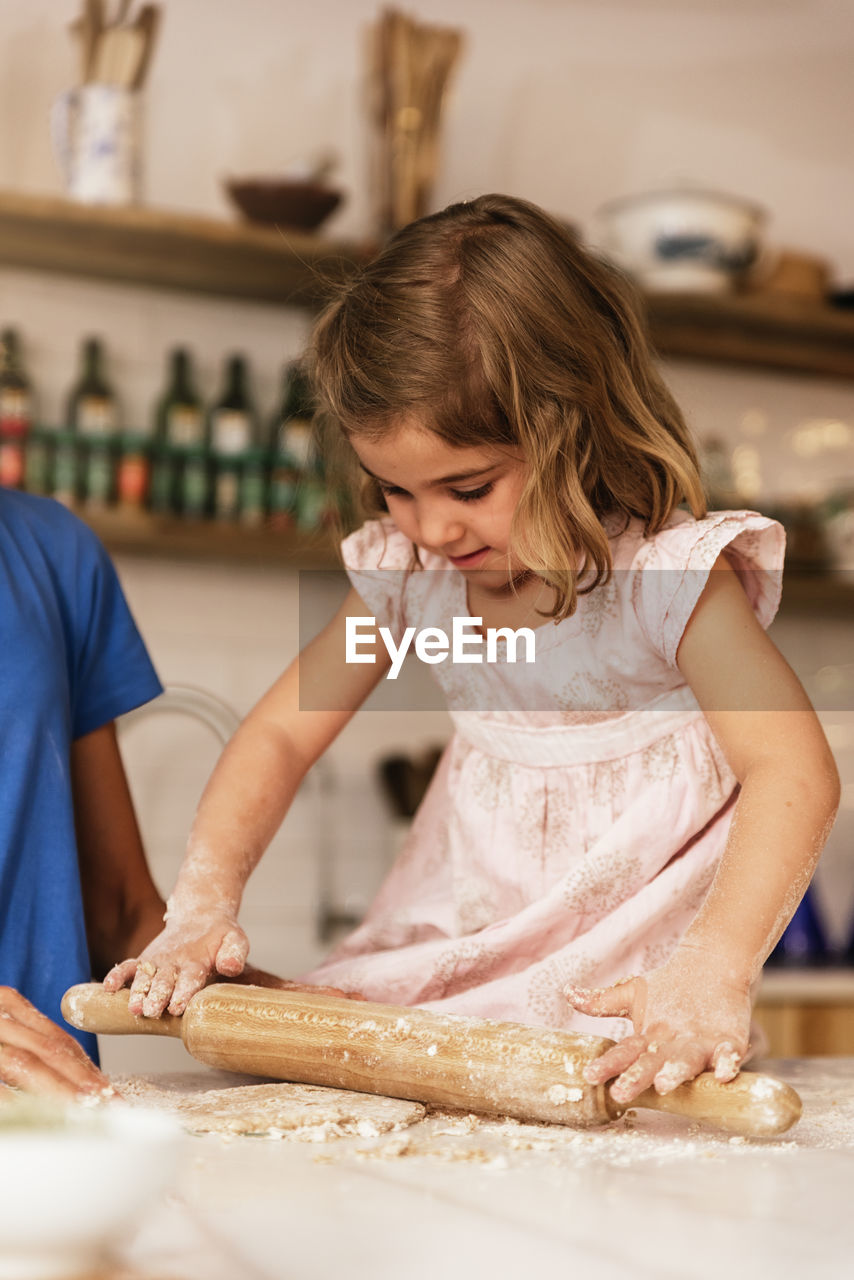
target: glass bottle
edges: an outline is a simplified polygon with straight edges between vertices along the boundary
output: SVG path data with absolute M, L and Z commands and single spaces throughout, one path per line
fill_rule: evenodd
M 115 433 L 118 423 L 118 408 L 116 396 L 104 373 L 103 351 L 100 339 L 90 336 L 82 343 L 81 374 L 70 393 L 66 418 L 68 429 L 74 431 L 84 440 L 109 437 Z
M 294 362 L 285 369 L 283 397 L 271 423 L 271 444 L 272 462 L 270 488 L 271 522 L 275 528 L 285 529 L 295 527 L 302 531 L 313 531 L 325 523 L 329 507 L 327 491 L 320 458 L 315 446 L 313 422 L 314 414 L 313 391 L 307 374 L 300 362 Z
M 182 461 L 177 502 L 177 510 L 186 520 L 202 520 L 209 514 L 211 485 L 210 480 L 210 453 L 205 445 L 185 449 Z
M 273 415 L 270 426 L 271 453 L 290 455 L 299 462 L 301 468 L 305 466 L 311 452 L 312 426 L 314 412 L 313 395 L 310 382 L 300 362 L 293 362 L 285 368 L 283 378 L 282 397 Z
M 77 495 L 88 508 L 99 509 L 113 502 L 116 460 L 116 435 L 118 424 L 118 406 L 116 397 L 104 371 L 103 347 L 99 338 L 90 337 L 83 340 L 81 351 L 81 373 L 69 396 L 67 412 L 67 429 L 72 434 L 77 454 L 75 484 Z M 56 439 L 54 463 L 54 483 L 58 491 L 55 495 L 65 502 L 69 501 L 72 460 L 66 456 L 71 447 L 68 441 Z
M 121 438 L 116 478 L 116 494 L 119 505 L 127 510 L 141 510 L 146 504 L 149 492 L 151 467 L 149 438 L 139 433 L 124 433 Z
M 222 393 L 211 409 L 209 425 L 209 442 L 212 452 L 218 456 L 232 456 L 240 454 L 259 443 L 259 423 L 248 387 L 248 365 L 244 356 L 236 354 L 229 357 L 226 363 L 224 385 Z
M 164 515 L 175 514 L 178 509 L 176 462 L 174 456 L 163 449 L 159 449 L 155 442 L 151 457 L 151 472 L 148 493 L 148 505 L 152 512 Z
M 224 453 L 215 455 L 215 469 L 213 483 L 213 515 L 218 521 L 231 522 L 236 521 L 240 514 L 243 469 L 246 451 L 234 454 Z
M 54 433 L 52 444 L 52 464 L 51 473 L 52 497 L 68 506 L 72 505 L 79 499 L 81 484 L 81 471 L 77 435 L 72 431 L 67 430 Z
M 32 424 L 32 398 L 30 385 L 21 360 L 17 330 L 7 327 L 0 335 L 0 485 L 13 488 L 21 487 L 24 481 L 27 440 Z
M 268 453 L 261 449 L 254 449 L 245 453 L 240 485 L 239 506 L 240 522 L 247 527 L 261 527 L 264 523 L 267 511 L 268 467 Z
M 28 492 L 43 495 L 50 495 L 52 491 L 53 461 L 56 432 L 34 427 L 29 432 L 26 443 L 24 466 L 24 487 Z
M 259 421 L 248 390 L 248 368 L 246 359 L 242 355 L 236 354 L 229 357 L 226 363 L 224 388 L 220 397 L 215 403 L 210 413 L 209 436 L 213 468 L 213 484 L 212 505 L 215 518 L 225 521 L 237 520 L 240 512 L 240 497 L 244 459 L 248 452 L 259 443 Z
M 80 480 L 84 505 L 89 511 L 99 511 L 111 505 L 115 499 L 118 461 L 115 437 L 111 436 L 95 437 L 89 439 L 83 456 Z
M 169 353 L 166 386 L 155 410 L 154 437 L 151 465 L 150 505 L 154 511 L 164 514 L 182 512 L 183 474 L 189 462 L 191 470 L 197 470 L 197 454 L 205 449 L 205 423 L 201 399 L 196 391 L 191 355 L 185 348 L 177 347 Z
M 178 347 L 169 352 L 167 380 L 165 390 L 156 407 L 154 436 L 157 446 L 169 449 L 195 448 L 204 444 L 205 426 L 201 400 L 195 389 L 191 354 L 184 348 Z

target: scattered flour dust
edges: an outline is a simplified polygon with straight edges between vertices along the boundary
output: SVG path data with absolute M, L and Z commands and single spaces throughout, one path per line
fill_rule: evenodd
M 246 1082 L 248 1077 L 222 1072 L 113 1078 L 114 1087 L 132 1104 L 160 1107 L 175 1113 L 192 1133 L 218 1133 L 227 1139 L 246 1134 L 324 1144 L 313 1157 L 321 1162 L 384 1161 L 414 1158 L 449 1164 L 475 1164 L 488 1171 L 545 1165 L 568 1173 L 597 1166 L 638 1167 L 700 1161 L 719 1162 L 784 1159 L 805 1148 L 854 1152 L 854 1098 L 849 1078 L 850 1059 L 824 1059 L 812 1064 L 781 1063 L 789 1082 L 803 1094 L 804 1116 L 792 1130 L 776 1139 L 744 1139 L 661 1113 L 631 1108 L 618 1120 L 606 1126 L 578 1129 L 559 1124 L 529 1123 L 313 1086 Z M 573 1087 L 555 1084 L 553 1103 L 575 1101 Z
M 568 1087 L 560 1084 L 556 1084 L 547 1091 L 548 1100 L 555 1105 L 562 1105 L 568 1102 L 580 1102 L 583 1097 L 583 1090 L 579 1087 Z
M 210 1088 L 211 1075 L 180 1075 L 114 1076 L 111 1084 L 128 1104 L 157 1108 L 172 1113 L 190 1133 L 217 1134 L 227 1137 L 250 1136 L 320 1142 L 347 1136 L 374 1138 L 414 1123 L 425 1115 L 425 1107 L 414 1102 L 316 1086 L 285 1083 L 237 1083 L 228 1087 Z M 234 1077 L 234 1081 L 246 1081 L 246 1077 Z
M 605 1126 L 579 1129 L 557 1124 L 527 1123 L 511 1118 L 497 1118 L 430 1108 L 424 1121 L 405 1130 L 367 1143 L 349 1143 L 315 1155 L 314 1160 L 332 1164 L 344 1161 L 381 1161 L 417 1158 L 448 1164 L 475 1164 L 490 1172 L 544 1166 L 571 1174 L 594 1167 L 637 1167 L 701 1161 L 729 1162 L 734 1158 L 764 1157 L 794 1153 L 798 1144 L 787 1136 L 774 1140 L 751 1140 L 714 1131 L 666 1115 L 629 1110 L 617 1121 Z

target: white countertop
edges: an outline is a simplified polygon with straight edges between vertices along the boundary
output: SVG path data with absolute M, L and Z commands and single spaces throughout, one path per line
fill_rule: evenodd
M 804 1115 L 796 1127 L 778 1140 L 735 1140 L 666 1116 L 642 1110 L 606 1128 L 585 1131 L 481 1121 L 471 1132 L 465 1118 L 430 1117 L 407 1129 L 375 1138 L 343 1137 L 320 1143 L 282 1139 L 187 1137 L 187 1162 L 175 1193 L 150 1216 L 122 1251 L 122 1262 L 143 1280 L 453 1280 L 583 1277 L 587 1280 L 796 1280 L 849 1275 L 854 1257 L 854 1058 L 765 1061 L 761 1069 L 791 1083 L 803 1097 Z M 212 1070 L 203 1076 L 207 1089 L 248 1080 Z

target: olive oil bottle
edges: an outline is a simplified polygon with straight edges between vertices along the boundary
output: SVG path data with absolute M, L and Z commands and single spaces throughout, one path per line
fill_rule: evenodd
M 199 516 L 206 514 L 209 483 L 209 462 L 207 454 L 205 419 L 201 399 L 196 389 L 191 353 L 183 347 L 176 347 L 169 354 L 165 389 L 155 408 L 150 504 L 155 512 Z
M 24 482 L 27 441 L 32 424 L 32 398 L 30 385 L 22 363 L 17 330 L 8 327 L 0 335 L 0 485 L 12 488 L 21 487 Z

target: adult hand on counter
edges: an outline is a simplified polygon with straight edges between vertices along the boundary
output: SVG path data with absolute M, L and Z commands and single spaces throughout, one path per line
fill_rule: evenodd
M 104 978 L 104 986 L 109 991 L 117 991 L 130 982 L 129 1011 L 134 1014 L 157 1018 L 166 1010 L 173 1015 L 182 1015 L 191 997 L 204 987 L 212 975 L 235 979 L 243 972 L 249 949 L 249 940 L 233 916 L 214 911 L 198 912 L 190 919 L 167 915 L 167 927 L 136 957 L 127 959 L 114 966 Z
M 696 948 L 683 946 L 659 969 L 600 990 L 586 990 L 571 986 L 563 992 L 571 1005 L 587 1015 L 630 1018 L 635 1031 L 588 1065 L 583 1074 L 590 1084 L 601 1084 L 617 1076 L 610 1093 L 618 1103 L 629 1103 L 652 1085 L 658 1094 L 665 1094 L 709 1068 L 722 1083 L 734 1078 L 749 1052 L 751 1001 L 749 984 L 721 979 L 713 958 Z
M 0 987 L 0 1083 L 31 1093 L 64 1097 L 97 1096 L 111 1092 L 109 1081 L 97 1068 L 76 1040 L 39 1011 L 17 991 L 8 987 Z

